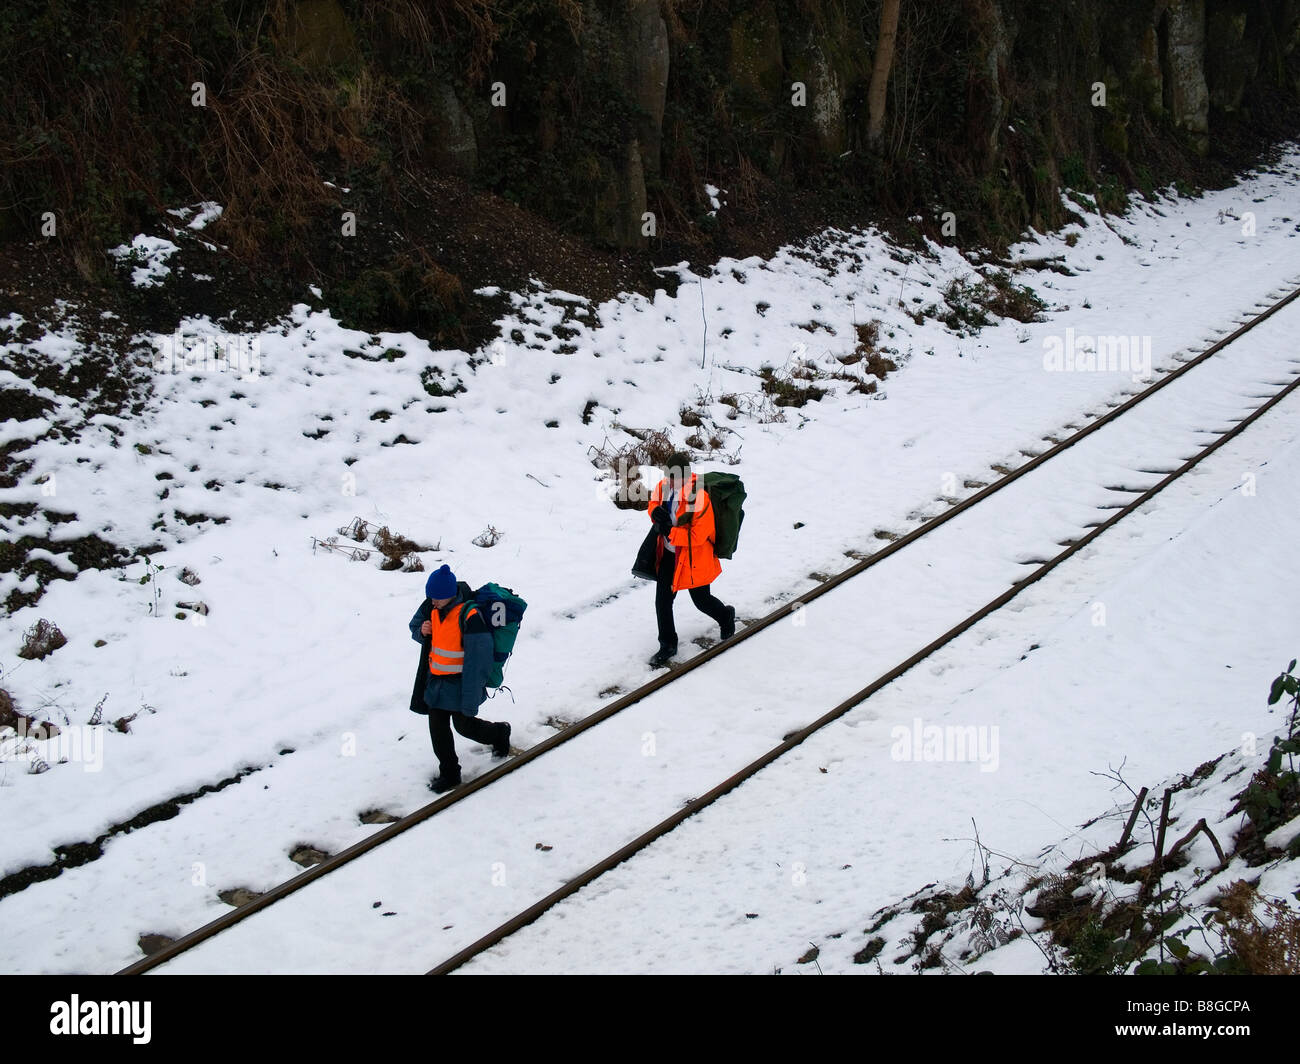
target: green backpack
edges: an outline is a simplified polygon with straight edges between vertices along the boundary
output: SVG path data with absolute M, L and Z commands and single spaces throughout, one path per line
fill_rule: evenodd
M 739 534 L 744 517 L 743 503 L 746 497 L 746 491 L 740 478 L 734 474 L 718 472 L 710 472 L 702 475 L 699 479 L 708 496 L 714 511 L 715 523 L 714 552 L 719 559 L 731 559 L 737 547 Z
M 504 669 L 506 662 L 513 650 L 527 603 L 512 590 L 494 583 L 487 583 L 466 597 L 475 604 L 489 626 L 493 640 L 493 664 L 485 685 L 490 688 L 502 687 Z M 461 610 L 459 619 L 462 632 L 465 624 L 465 611 Z

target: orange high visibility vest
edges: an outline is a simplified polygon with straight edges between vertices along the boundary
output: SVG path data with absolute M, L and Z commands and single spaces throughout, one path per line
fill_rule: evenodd
M 461 603 L 447 612 L 446 618 L 441 618 L 436 608 L 431 609 L 430 619 L 431 627 L 431 649 L 428 657 L 430 674 L 440 676 L 457 675 L 463 672 L 464 657 L 463 638 L 460 620 L 460 612 L 466 609 L 465 620 L 469 620 L 477 611 L 471 603 Z

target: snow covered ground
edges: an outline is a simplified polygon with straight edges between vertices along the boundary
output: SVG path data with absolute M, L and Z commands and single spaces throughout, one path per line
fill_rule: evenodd
M 1292 398 L 1151 503 L 1010 604 L 719 802 L 463 969 L 467 972 L 800 972 L 793 962 L 813 944 L 822 973 L 875 972 L 851 960 L 868 940 L 867 915 L 939 878 L 962 880 L 978 863 L 973 832 L 991 849 L 1029 862 L 1057 842 L 1071 859 L 1106 848 L 1120 836 L 1114 819 L 1084 833 L 1077 825 L 1132 798 L 1102 774 L 1120 767 L 1132 787 L 1151 786 L 1249 742 L 1264 752 L 1283 723 L 1266 705 L 1268 685 L 1300 646 L 1300 619 L 1278 581 L 1300 529 L 1300 399 Z M 1036 974 L 1046 967 L 1040 951 L 1023 941 L 979 962 L 978 969 Z M 1244 775 L 1209 807 L 1196 803 L 1179 832 L 1206 813 L 1225 844 L 1246 819 L 1224 815 Z M 1300 887 L 1294 863 L 1260 888 L 1282 896 Z M 927 748 L 926 727 L 960 736 L 955 744 Z M 1254 497 L 1241 492 L 1241 473 L 1258 475 Z M 1240 863 L 1219 876 L 1223 887 L 1244 873 Z M 881 953 L 886 971 L 897 950 Z
M 36 467 L 2 499 L 77 512 L 50 535 L 101 533 L 119 543 L 164 542 L 152 582 L 140 560 L 124 573 L 85 572 L 11 618 L 2 637 L 5 683 L 23 708 L 66 726 L 84 725 L 106 691 L 105 719 L 138 713 L 126 734 L 104 728 L 99 764 L 75 760 L 29 775 L 24 744 L 10 740 L 0 777 L 5 822 L 0 875 L 50 860 L 52 846 L 86 841 L 152 804 L 257 767 L 244 781 L 196 801 L 174 819 L 110 840 L 101 859 L 0 900 L 0 913 L 43 912 L 0 947 L 3 971 L 110 970 L 135 958 L 141 932 L 179 934 L 226 910 L 218 890 L 267 887 L 299 871 L 287 856 L 301 842 L 334 852 L 372 830 L 357 819 L 370 808 L 403 814 L 427 801 L 432 762 L 423 720 L 406 712 L 414 651 L 404 624 L 420 601 L 425 575 L 388 572 L 310 546 L 360 516 L 424 543 L 426 570 L 445 561 L 474 585 L 492 579 L 513 586 L 532 603 L 507 679 L 518 700 L 489 702 L 482 715 L 511 721 L 524 747 L 647 678 L 654 637 L 651 591 L 627 575 L 646 517 L 614 507 L 588 449 L 628 441 L 619 427 L 669 428 L 681 443 L 680 408 L 696 404 L 719 426 L 750 492 L 742 548 L 714 589 L 753 618 L 879 544 L 876 530 L 903 531 L 1022 453 L 1142 386 L 1133 372 L 1046 371 L 1043 358 L 1069 336 L 1148 337 L 1155 368 L 1214 338 L 1300 277 L 1299 152 L 1267 171 L 1196 201 L 1165 200 L 1017 247 L 1016 258 L 1060 255 L 1076 275 L 1022 274 L 1050 305 L 1045 321 L 958 336 L 931 318 L 917 325 L 897 304 L 922 309 L 972 266 L 948 248 L 909 263 L 876 234 L 827 233 L 816 252 L 788 249 L 769 262 L 722 263 L 698 286 L 591 307 L 559 292 L 517 293 L 497 346 L 485 353 L 434 351 L 411 335 L 358 335 L 304 304 L 280 331 L 232 339 L 194 321 L 183 339 L 157 337 L 162 372 L 144 417 L 101 420 L 74 441 L 44 438 L 28 452 Z M 1217 754 L 1234 740 L 1205 736 L 1205 713 L 1229 714 L 1294 654 L 1295 624 L 1254 622 L 1279 597 L 1255 556 L 1288 539 L 1279 528 L 1202 559 L 1208 575 L 1231 584 L 1193 610 L 1137 579 L 1128 610 L 1167 632 L 1168 655 L 1122 623 L 1108 598 L 1107 626 L 1065 640 L 1055 672 L 1041 676 L 1049 618 L 1120 580 L 1123 567 L 1078 576 L 1031 622 L 1023 605 L 998 615 L 1010 634 L 946 651 L 941 673 L 915 671 L 871 702 L 879 723 L 836 732 L 839 755 L 869 759 L 872 773 L 827 769 L 777 803 L 810 819 L 765 836 L 784 862 L 810 868 L 841 843 L 815 819 L 854 815 L 859 858 L 882 874 L 868 883 L 819 879 L 815 891 L 847 921 L 945 871 L 970 812 L 925 780 L 931 767 L 880 762 L 879 729 L 915 717 L 1000 723 L 1025 740 L 975 785 L 1018 779 L 1023 791 L 976 813 L 986 842 L 1052 838 L 1030 800 L 1063 825 L 1096 807 L 1096 795 L 1060 767 L 1099 768 L 1140 748 L 1150 774 L 1189 769 L 1202 745 Z M 734 918 L 734 903 L 698 902 L 716 917 L 687 930 L 699 882 L 663 892 L 655 946 L 640 941 L 620 914 L 558 952 L 522 935 L 479 964 L 540 970 L 545 952 L 569 968 L 771 970 L 837 918 L 786 905 L 783 921 Z M 901 365 L 870 398 L 835 380 L 832 394 L 772 421 L 757 371 L 807 357 L 831 368 L 855 345 L 853 325 L 873 319 Z M 725 802 L 677 834 L 724 848 L 700 859 L 700 875 L 760 889 L 768 877 L 726 847 L 751 846 L 754 825 Z M 548 857 L 565 839 L 532 839 L 529 818 L 550 799 L 544 791 L 490 810 L 484 794 L 464 803 Z M 47 659 L 11 666 L 23 631 L 41 616 L 56 622 L 70 642 Z M 773 744 L 787 720 L 727 733 L 736 757 Z M 1234 472 L 1257 467 L 1291 442 L 1250 431 Z M 716 630 L 682 598 L 677 613 L 683 644 Z M 452 851 L 441 856 L 469 894 L 485 868 Z M 1216 654 L 1232 665 L 1233 688 L 1190 677 Z M 1075 750 L 1083 706 L 1117 712 Z M 362 861 L 381 899 L 392 843 Z M 1180 726 L 1169 705 L 1191 692 L 1206 701 Z M 958 711 L 964 683 L 992 693 L 978 710 Z M 798 669 L 774 670 L 786 703 L 798 699 Z M 438 958 L 387 956 L 373 965 L 419 970 Z M 750 835 L 694 826 L 738 814 Z M 50 358 L 68 358 L 70 338 L 52 334 L 41 346 Z M 486 752 L 458 742 L 467 771 L 486 765 Z M 815 795 L 831 783 L 846 785 L 831 813 Z M 597 784 L 584 800 L 617 827 Z M 1168 538 L 1198 519 L 1194 505 L 1163 530 Z M 728 420 L 727 394 L 761 414 Z M 701 288 L 708 312 L 708 353 L 701 369 Z M 471 542 L 491 524 L 505 535 L 490 549 Z M 888 601 L 926 600 L 935 587 L 915 586 Z M 1256 586 L 1222 560 L 1250 558 Z M 38 435 L 45 423 L 17 423 L 5 435 Z M 1262 513 L 1274 467 L 1250 502 Z M 1110 639 L 1109 656 L 1086 659 L 1088 645 Z M 1142 688 L 1161 669 L 1179 684 Z M 1235 535 L 1272 527 L 1244 517 Z M 51 395 L 53 422 L 74 413 Z M 41 495 L 48 474 L 57 476 L 57 499 Z M 1002 667 L 1039 641 L 1019 670 Z M 53 763 L 53 741 L 28 745 Z M 625 838 L 649 825 L 627 817 Z M 0 383 L 31 387 L 2 369 Z M 1245 618 L 1230 633 L 1225 610 Z
M 1242 417 L 1250 405 L 1239 396 L 1300 368 L 1288 340 L 1300 309 L 1273 317 L 1251 334 L 1251 341 L 1184 376 L 1111 425 L 847 583 L 727 652 L 724 658 L 691 672 L 529 766 L 385 845 L 380 870 L 362 861 L 342 869 L 166 966 L 167 971 L 399 971 L 418 971 L 467 945 L 629 840 L 628 825 L 650 826 L 665 817 L 934 639 L 1027 573 L 1026 560 L 1056 554 L 1056 543 L 1110 516 L 1102 507 L 1121 505 L 1103 484 L 1161 479 L 1139 468 L 1176 468 L 1179 457 L 1195 451 L 1203 426 Z M 999 735 L 1026 727 L 1014 714 L 1007 723 L 975 724 L 976 743 L 962 753 L 986 772 L 1000 771 Z M 1041 792 L 1059 770 L 1037 757 L 1001 779 L 1014 794 Z M 913 801 L 894 815 L 895 830 L 922 838 L 935 814 L 924 801 Z M 923 761 L 920 714 L 890 728 L 904 727 L 908 760 Z M 857 802 L 879 807 L 892 791 L 873 796 L 867 781 L 856 779 Z M 730 863 L 721 855 L 692 865 L 724 880 Z M 1101 749 L 1114 743 L 1114 719 L 1101 714 L 1096 722 Z M 1135 533 L 1121 527 L 1086 553 L 1133 541 Z M 1226 491 L 1240 484 L 1241 455 L 1232 455 Z M 583 952 L 541 946 L 547 956 L 571 959 Z M 632 902 L 638 920 L 656 909 Z M 771 794 L 762 788 L 754 792 L 764 808 Z M 518 823 L 517 809 L 531 810 L 525 825 Z M 1024 653 L 1027 640 L 1013 644 L 1012 653 Z M 1126 716 L 1132 705 L 1115 705 Z

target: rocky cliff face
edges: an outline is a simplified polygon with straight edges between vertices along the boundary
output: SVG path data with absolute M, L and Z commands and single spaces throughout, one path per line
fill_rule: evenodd
M 1117 209 L 1127 193 L 1173 182 L 1212 183 L 1252 160 L 1267 140 L 1300 132 L 1300 0 L 902 0 L 882 138 L 868 144 L 866 99 L 883 0 L 180 0 L 120 14 L 114 4 L 86 8 L 72 0 L 11 0 L 12 14 L 0 22 L 0 50 L 16 58 L 0 69 L 0 146 L 0 235 L 34 240 L 44 212 L 55 213 L 86 277 L 105 248 L 132 235 L 156 207 L 193 194 L 223 202 L 222 239 L 249 268 L 319 273 L 420 306 L 454 285 L 421 281 L 412 293 L 392 278 L 428 278 L 435 263 L 470 272 L 451 250 L 457 233 L 478 222 L 481 254 L 510 265 L 515 248 L 500 246 L 480 204 L 495 202 L 622 264 L 760 251 L 824 225 L 879 221 L 934 236 L 948 211 L 957 219 L 956 241 L 998 247 L 1032 226 L 1047 229 L 1064 219 L 1063 183 Z M 338 241 L 338 214 L 355 209 L 374 245 Z M 714 212 L 705 184 L 726 189 L 726 210 Z M 356 280 L 374 254 L 388 256 L 365 285 Z M 207 105 L 191 106 L 191 82 L 207 82 Z M 352 189 L 345 209 L 335 188 Z
M 1158 14 L 1164 31 L 1163 47 L 1160 51 L 1162 82 L 1162 106 L 1166 106 L 1175 125 L 1191 133 L 1197 150 L 1204 151 L 1208 146 L 1209 120 L 1209 96 L 1205 75 L 1207 42 L 1205 0 L 1170 0 L 1168 6 Z
M 1080 167 L 1094 176 L 1107 165 L 1132 184 L 1156 147 L 1203 155 L 1214 149 L 1216 132 L 1262 114 L 1243 115 L 1272 98 L 1300 96 L 1300 4 L 1286 0 L 1074 0 L 1045 4 L 1031 0 L 905 0 L 888 105 L 890 130 L 883 159 L 863 161 L 878 176 L 893 169 L 914 171 L 921 155 L 945 157 L 977 180 L 1021 167 L 1020 156 L 1028 155 L 1029 185 L 1006 190 L 1030 203 L 1049 198 L 1032 171 L 1046 169 L 1048 182 Z M 723 172 L 802 184 L 844 179 L 842 156 L 862 150 L 863 98 L 874 52 L 879 2 L 797 3 L 772 0 L 716 5 L 678 0 L 590 0 L 582 5 L 581 29 L 564 48 L 533 54 L 523 68 L 515 66 L 519 90 L 573 103 L 573 83 L 617 94 L 634 117 L 596 164 L 574 158 L 600 208 L 584 212 L 592 238 L 620 246 L 644 245 L 642 213 L 666 193 L 694 220 L 700 213 L 689 189 L 654 187 Z M 435 150 L 459 171 L 494 180 L 473 164 L 473 130 L 455 96 L 433 101 L 445 134 Z M 558 120 L 574 134 L 567 147 L 580 153 L 594 123 L 609 123 L 608 99 L 591 104 L 584 91 L 577 107 Z M 532 142 L 539 151 L 566 150 L 545 123 Z M 491 151 L 526 150 L 528 140 L 490 146 Z M 541 31 L 544 19 L 522 33 Z

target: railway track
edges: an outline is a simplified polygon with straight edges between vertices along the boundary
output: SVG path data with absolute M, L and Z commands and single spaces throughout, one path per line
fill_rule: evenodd
M 545 831 L 548 792 L 570 772 L 600 766 L 599 750 L 579 752 L 605 722 L 617 724 L 618 738 L 610 737 L 602 746 L 615 750 L 619 777 L 610 793 L 624 796 L 624 810 L 601 809 L 600 829 L 591 834 L 596 852 L 607 854 L 571 873 L 579 855 L 567 853 L 560 883 L 538 901 L 514 908 L 508 919 L 488 924 L 485 911 L 457 913 L 455 904 L 439 917 L 441 931 L 457 930 L 452 939 L 463 943 L 468 933 L 461 923 L 490 930 L 453 950 L 434 972 L 454 970 L 707 806 L 1005 604 L 1135 510 L 1290 394 L 1299 382 L 1300 361 L 1280 355 L 1263 366 L 1235 366 L 1230 359 L 1214 359 L 1233 343 L 1271 318 L 1300 297 L 1295 290 L 1167 376 L 1001 478 L 867 558 L 746 627 L 732 638 L 606 706 L 557 735 L 122 971 L 128 975 L 166 966 L 169 970 L 268 970 L 268 964 L 248 963 L 250 941 L 274 944 L 270 967 L 287 962 L 288 970 L 304 970 L 313 964 L 302 950 L 281 949 L 288 935 L 297 934 L 299 944 L 320 941 L 320 915 L 288 919 L 288 909 L 276 910 L 281 930 L 275 932 L 264 910 L 312 886 L 302 897 L 314 899 L 300 912 L 341 911 L 351 914 L 342 924 L 373 908 L 374 902 L 359 903 L 357 890 L 376 892 L 354 861 L 374 848 L 392 842 L 418 861 L 422 848 L 412 844 L 412 830 L 440 813 L 447 838 L 438 840 L 481 855 L 491 884 L 500 867 L 503 880 L 492 887 L 507 908 L 516 891 L 500 890 L 522 864 L 529 900 L 543 893 L 537 886 L 556 879 L 549 857 L 522 859 L 498 834 L 480 832 L 474 840 L 476 822 L 504 815 L 516 832 L 526 826 Z M 855 576 L 880 567 L 879 585 L 898 589 L 892 597 L 899 604 L 916 594 L 916 581 L 951 554 L 951 534 L 937 550 L 930 545 L 964 521 L 978 532 L 974 562 L 985 584 L 1000 584 L 1004 589 L 991 600 L 951 603 L 961 617 L 920 647 L 894 659 L 866 688 L 849 689 L 839 704 L 810 723 L 798 712 L 766 705 L 764 674 L 779 683 L 783 671 L 770 672 L 770 662 L 791 655 L 775 647 L 785 644 L 805 661 L 811 647 L 788 643 L 791 631 L 807 630 L 814 603 L 827 597 L 825 608 L 833 622 L 837 590 L 842 599 Z M 746 758 L 738 770 L 697 796 L 687 789 L 685 802 L 663 795 L 675 807 L 667 816 L 649 814 L 664 803 L 645 799 L 653 793 L 654 773 L 630 771 L 629 763 L 654 761 L 643 754 L 628 758 L 629 738 L 643 747 L 645 735 L 690 736 L 679 722 L 671 722 L 666 695 L 684 688 L 709 688 L 711 673 L 701 667 L 725 653 L 736 658 L 746 677 L 760 680 L 744 692 L 745 683 L 724 683 L 731 696 L 748 697 L 763 717 L 764 736 L 746 733 L 728 752 Z M 1048 557 L 1041 544 L 1015 539 L 1015 515 L 1034 510 L 1035 493 L 1023 489 L 1029 475 L 1051 471 L 1054 480 L 1037 491 L 1037 501 L 1060 512 L 1063 538 L 1054 544 L 1064 548 Z M 692 788 L 702 779 L 717 779 L 716 758 L 693 757 L 689 775 Z M 1238 417 L 1241 404 L 1278 385 L 1277 376 L 1289 373 L 1291 379 L 1265 402 Z M 631 808 L 636 823 L 654 822 L 656 826 L 627 843 L 623 811 Z M 998 558 L 992 545 L 1007 539 L 1028 546 L 1023 557 Z M 1071 459 L 1106 434 L 1110 456 Z M 518 770 L 552 753 L 544 781 Z M 1206 446 L 1192 446 L 1205 432 L 1197 426 L 1231 424 Z M 510 821 L 512 810 L 522 807 L 540 815 L 527 825 Z M 1006 500 L 995 518 L 976 517 L 989 509 L 980 505 L 996 497 Z M 1192 390 L 1178 385 L 1200 366 L 1211 367 Z M 419 882 L 404 885 L 405 904 L 418 906 Z M 902 565 L 901 559 L 928 551 L 934 560 Z M 1124 456 L 1151 456 L 1139 470 L 1122 460 Z M 901 609 L 893 630 L 907 633 L 907 609 Z M 1193 424 L 1179 424 L 1182 406 L 1194 408 Z M 1139 409 L 1153 414 L 1136 424 L 1126 416 Z M 256 930 L 242 932 L 237 945 L 229 935 L 241 925 Z M 546 854 L 555 848 L 537 840 L 535 854 Z M 812 630 L 846 630 L 819 622 Z M 601 844 L 612 837 L 623 843 L 612 849 Z M 328 884 L 360 880 L 338 891 Z M 574 811 L 563 803 L 554 820 Z M 769 745 L 772 734 L 783 734 L 780 744 Z M 328 958 L 322 970 L 338 970 Z M 493 914 L 503 911 L 503 904 L 489 906 Z M 494 846 L 504 859 L 491 860 Z M 387 908 L 394 916 L 411 910 Z M 961 541 L 972 529 L 958 530 Z M 445 895 L 435 890 L 438 905 Z

